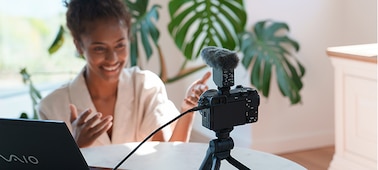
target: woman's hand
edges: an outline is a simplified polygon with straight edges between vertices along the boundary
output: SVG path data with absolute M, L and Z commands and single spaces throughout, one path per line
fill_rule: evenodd
M 206 84 L 207 80 L 210 78 L 211 74 L 210 72 L 207 72 L 202 78 L 192 83 L 192 85 L 188 88 L 185 99 L 182 103 L 181 108 L 181 112 L 184 112 L 197 106 L 198 101 L 202 93 L 208 90 L 208 86 Z M 188 142 L 190 137 L 194 115 L 193 112 L 192 112 L 179 119 L 175 125 L 173 133 L 169 141 L 177 141 Z
M 202 78 L 192 83 L 189 87 L 187 91 L 186 96 L 181 106 L 181 111 L 183 112 L 188 110 L 198 105 L 198 101 L 202 93 L 208 90 L 208 86 L 206 84 L 211 75 L 211 72 L 207 72 Z
M 94 142 L 101 134 L 105 133 L 111 128 L 112 124 L 112 116 L 110 116 L 102 117 L 102 113 L 97 113 L 93 117 L 89 118 L 93 110 L 89 109 L 88 109 L 78 115 L 77 110 L 75 105 L 71 104 L 70 103 L 71 117 L 71 122 L 73 130 L 73 136 L 77 144 L 80 148 L 85 147 L 87 147 L 94 143 Z

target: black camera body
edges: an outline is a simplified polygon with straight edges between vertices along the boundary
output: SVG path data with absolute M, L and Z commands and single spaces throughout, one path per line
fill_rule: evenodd
M 249 123 L 255 123 L 258 119 L 258 107 L 260 103 L 260 98 L 256 90 L 251 88 L 239 85 L 233 89 L 228 91 L 221 91 L 213 89 L 208 90 L 201 95 L 197 105 L 202 106 L 207 106 L 207 109 L 200 110 L 202 117 L 202 126 L 203 126 L 211 130 L 216 131 L 229 128 L 233 128 L 234 126 L 241 125 Z

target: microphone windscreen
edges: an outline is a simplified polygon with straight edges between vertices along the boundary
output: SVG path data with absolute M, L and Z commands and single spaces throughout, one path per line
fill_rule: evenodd
M 203 49 L 202 48 L 201 55 L 202 57 L 209 66 L 217 69 L 228 70 L 235 69 L 239 61 L 239 59 L 237 56 L 236 52 L 231 51 L 227 49 L 222 48 L 218 47 L 210 46 Z

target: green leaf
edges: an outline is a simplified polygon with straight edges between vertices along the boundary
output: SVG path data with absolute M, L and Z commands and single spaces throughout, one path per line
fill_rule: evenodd
M 149 33 L 149 31 L 148 27 L 144 26 L 146 27 L 141 27 L 140 34 L 142 42 L 145 52 L 146 55 L 148 59 L 149 59 L 152 54 L 152 48 L 149 41 L 148 37 Z M 146 25 L 148 24 L 143 24 Z
M 243 55 L 242 63 L 245 68 L 249 68 L 250 64 L 254 62 L 251 72 L 251 83 L 260 91 L 262 91 L 263 96 L 268 97 L 272 72 L 275 68 L 276 72 L 277 82 L 282 95 L 288 97 L 293 105 L 301 101 L 300 91 L 303 86 L 302 80 L 305 70 L 294 54 L 299 50 L 299 43 L 292 39 L 288 36 L 289 28 L 286 23 L 276 22 L 269 20 L 264 20 L 255 24 L 251 32 L 246 32 L 239 34 L 241 47 Z
M 221 0 L 220 3 L 225 5 L 221 7 L 223 8 L 218 8 L 222 11 L 220 12 L 225 15 L 236 29 L 237 32 L 241 32 L 244 31 L 247 19 L 247 15 L 245 11 L 245 10 L 240 11 L 240 9 L 244 9 L 244 7 L 243 0 L 236 0 L 232 1 L 228 0 Z M 233 12 L 227 12 L 229 11 L 235 11 Z M 227 9 L 229 10 L 224 10 Z
M 23 112 L 23 114 L 22 112 L 19 118 L 24 119 L 28 119 L 28 115 L 27 114 Z
M 64 29 L 62 25 L 59 28 L 59 29 L 58 33 L 53 42 L 48 49 L 48 51 L 50 55 L 54 53 L 58 50 L 60 49 L 64 42 Z
M 134 18 L 138 18 L 137 17 L 144 14 L 145 12 L 146 14 L 148 3 L 149 5 L 149 0 L 139 0 L 135 1 L 125 0 L 124 1 L 126 5 L 129 9 L 131 14 L 132 14 Z M 136 3 L 133 3 L 134 2 Z
M 241 47 L 240 47 L 243 53 L 249 55 L 244 55 L 241 62 L 245 69 L 248 69 L 252 61 L 252 60 L 255 56 L 255 51 L 252 50 L 251 46 L 255 46 L 254 45 L 253 37 L 254 35 L 248 32 L 244 32 L 239 35 L 240 37 L 240 41 Z
M 155 24 L 155 23 L 159 18 L 158 9 L 161 7 L 158 5 L 152 5 L 151 9 L 147 10 L 149 1 L 147 0 L 140 0 L 136 1 L 124 0 L 129 9 L 132 16 L 131 36 L 130 49 L 130 58 L 131 66 L 134 66 L 138 64 L 138 58 L 140 54 L 138 47 L 139 42 L 143 46 L 145 57 L 149 60 L 153 53 L 153 46 L 157 47 L 158 42 L 160 33 Z
M 182 47 L 186 44 L 185 43 L 186 34 L 191 26 L 195 24 L 193 23 L 197 20 L 195 19 L 200 16 L 200 14 L 196 14 L 196 15 L 190 18 L 184 23 L 182 23 L 181 29 L 178 29 L 176 34 L 175 41 L 176 45 L 180 48 L 184 48 Z
M 238 34 L 243 31 L 246 23 L 246 13 L 244 7 L 243 1 L 239 0 L 235 1 L 230 1 L 222 0 L 218 1 L 208 0 L 199 0 L 193 1 L 185 0 L 171 0 L 169 3 L 169 9 L 171 20 L 168 26 L 168 31 L 173 38 L 176 45 L 185 56 L 189 60 L 197 58 L 201 50 L 206 46 L 218 46 L 232 50 L 235 50 L 239 44 Z
M 195 1 L 191 0 L 182 0 L 180 1 L 170 1 L 168 5 L 170 17 L 173 18 L 173 16 L 177 15 L 176 14 L 176 12 L 178 12 L 181 6 L 187 3 L 196 3 Z
M 197 39 L 201 38 L 199 36 L 201 33 L 202 32 L 197 30 L 192 38 L 190 42 L 186 47 L 184 53 L 188 55 L 184 55 L 187 56 L 191 56 L 194 54 L 192 54 L 195 44 L 196 41 L 197 43 Z M 189 58 L 185 58 L 189 60 L 191 59 Z M 200 54 L 195 54 L 195 55 L 199 55 Z M 200 44 L 203 45 L 203 44 L 204 43 Z
M 283 58 L 285 63 L 289 70 L 286 71 L 291 75 L 292 79 L 291 79 L 296 87 L 298 88 L 296 89 L 301 89 L 303 87 L 303 83 L 300 81 L 300 77 L 301 78 L 299 74 L 301 74 L 301 72 L 297 73 L 297 71 L 293 65 L 288 61 L 287 60 L 286 58 Z
M 264 64 L 264 68 L 262 80 L 262 85 L 261 89 L 264 96 L 267 96 L 269 94 L 270 86 L 271 72 L 272 68 L 272 64 L 269 62 L 265 61 Z
M 137 65 L 138 55 L 139 57 L 138 48 L 138 42 L 135 40 L 137 39 L 131 38 L 130 43 L 130 56 L 131 66 L 133 66 Z
M 282 67 L 282 65 L 276 65 L 277 69 L 276 70 L 278 84 L 282 94 L 285 96 L 287 96 L 292 100 L 291 96 L 290 85 L 289 85 L 290 83 L 288 79 L 289 79 L 286 73 Z
M 261 67 L 260 63 L 261 61 L 261 57 L 257 57 L 252 68 L 251 75 L 251 83 L 255 85 L 257 89 L 261 89 L 263 84 L 261 82 L 260 84 Z

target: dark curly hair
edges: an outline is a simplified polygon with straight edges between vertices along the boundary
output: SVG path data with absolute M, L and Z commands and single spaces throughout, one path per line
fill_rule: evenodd
M 87 27 L 88 23 L 92 22 L 98 19 L 109 18 L 115 18 L 119 20 L 124 22 L 125 26 L 128 30 L 130 36 L 131 15 L 130 15 L 126 6 L 123 1 L 119 0 L 63 0 L 65 6 L 68 8 L 66 14 L 66 23 L 74 39 L 81 41 L 80 39 L 80 35 L 86 32 L 88 28 Z

